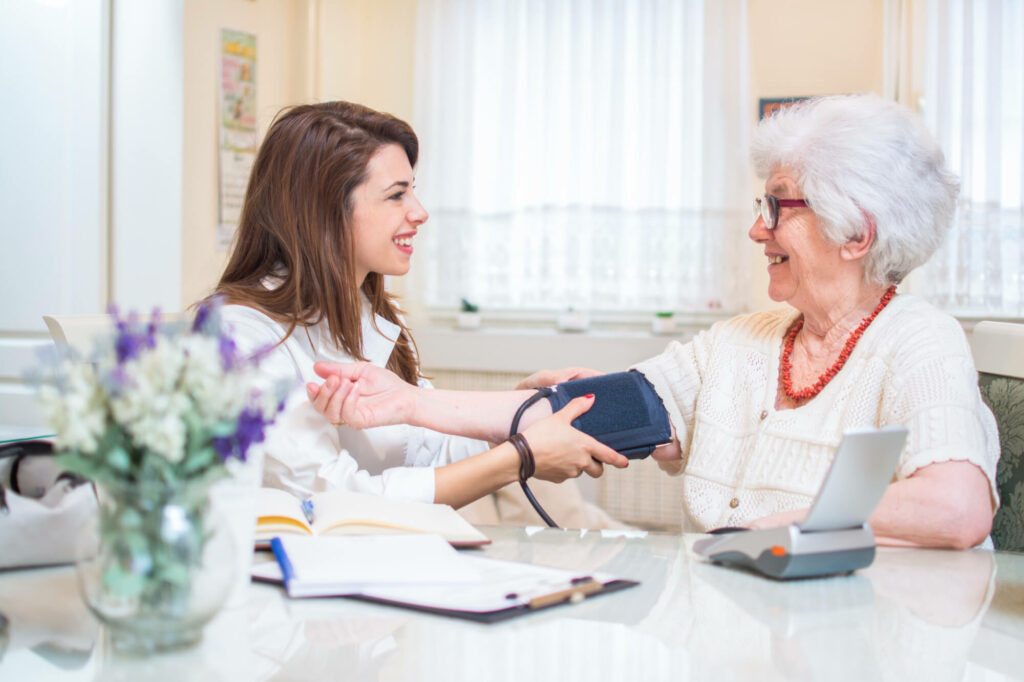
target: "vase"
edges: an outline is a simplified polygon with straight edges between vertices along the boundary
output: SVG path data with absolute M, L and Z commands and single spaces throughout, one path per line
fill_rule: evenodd
M 223 604 L 232 576 L 234 546 L 230 535 L 209 505 L 208 485 L 170 486 L 152 481 L 127 484 L 107 484 L 99 487 L 100 509 L 95 525 L 81 539 L 76 564 L 79 588 L 86 605 L 107 630 L 115 650 L 149 652 L 188 646 L 200 640 L 203 628 Z

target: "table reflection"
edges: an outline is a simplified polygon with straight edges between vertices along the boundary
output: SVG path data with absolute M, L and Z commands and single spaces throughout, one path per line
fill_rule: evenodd
M 165 680 L 198 681 L 341 679 L 360 681 L 485 679 L 499 681 L 586 679 L 928 680 L 999 679 L 1024 672 L 1024 555 L 880 548 L 873 566 L 849 576 L 781 582 L 704 562 L 689 550 L 696 536 L 605 537 L 598 533 L 488 529 L 495 541 L 484 555 L 590 572 L 604 572 L 642 582 L 638 587 L 491 626 L 344 599 L 288 600 L 276 586 L 252 585 L 246 605 L 220 614 L 206 630 L 200 647 L 150 657 L 133 657 L 115 653 L 79 599 L 72 568 L 0 572 L 0 679 Z

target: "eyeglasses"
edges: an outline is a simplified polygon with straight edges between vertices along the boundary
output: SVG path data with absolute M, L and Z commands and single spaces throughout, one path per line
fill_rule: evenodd
M 766 194 L 761 198 L 755 198 L 753 201 L 753 210 L 752 214 L 755 220 L 760 216 L 763 220 L 765 225 L 769 230 L 773 230 L 777 227 L 780 207 L 808 207 L 809 205 L 807 201 L 803 199 L 780 199 L 770 194 Z

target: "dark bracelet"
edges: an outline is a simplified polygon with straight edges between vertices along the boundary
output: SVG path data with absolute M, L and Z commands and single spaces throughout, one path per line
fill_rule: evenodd
M 535 471 L 535 460 L 532 450 L 525 438 L 522 434 L 517 433 L 510 436 L 509 440 L 515 448 L 520 457 L 521 463 L 519 476 L 521 481 L 526 481 L 534 475 Z
M 546 387 L 540 387 L 518 407 L 510 424 L 510 439 L 520 456 L 521 461 L 520 476 L 520 485 L 529 502 L 548 526 L 558 528 L 556 524 L 537 501 L 527 485 L 527 479 L 535 473 L 535 464 L 533 454 L 527 442 L 518 432 L 519 423 L 525 411 L 537 401 L 551 395 L 553 389 Z M 513 439 L 517 434 L 521 437 Z

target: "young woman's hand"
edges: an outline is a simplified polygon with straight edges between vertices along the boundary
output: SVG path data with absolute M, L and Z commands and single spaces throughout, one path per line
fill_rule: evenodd
M 545 387 L 572 380 L 599 376 L 604 373 L 592 369 L 581 367 L 568 367 L 562 369 L 538 371 L 525 378 L 516 386 L 517 390 Z
M 571 426 L 572 421 L 590 409 L 594 402 L 594 397 L 590 395 L 575 398 L 557 412 L 531 425 L 523 433 L 534 455 L 535 463 L 535 477 L 552 482 L 561 482 L 567 479 L 577 477 L 584 472 L 595 478 L 603 474 L 603 463 L 620 468 L 628 467 L 628 458 Z
M 307 384 L 307 393 L 314 408 L 336 426 L 345 425 L 356 429 L 411 422 L 415 411 L 415 393 L 418 389 L 388 370 L 366 363 L 340 363 L 316 362 L 313 370 L 326 381 L 321 385 L 311 382 Z

